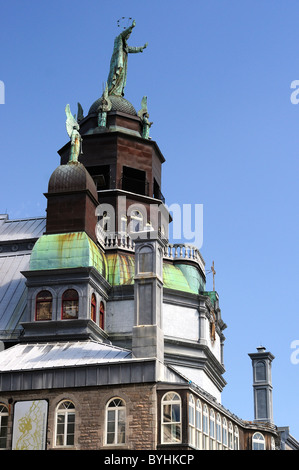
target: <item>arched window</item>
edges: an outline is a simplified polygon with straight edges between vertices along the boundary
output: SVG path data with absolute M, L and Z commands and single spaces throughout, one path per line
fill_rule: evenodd
M 264 361 L 257 361 L 255 365 L 255 380 L 258 381 L 262 381 L 266 380 L 266 365 Z
M 143 246 L 139 251 L 138 255 L 138 259 L 139 263 L 138 270 L 139 273 L 148 272 L 152 272 L 153 270 L 153 251 L 151 247 L 149 246 Z
M 217 413 L 216 422 L 216 436 L 217 446 L 217 450 L 221 450 L 222 446 L 222 430 L 221 421 L 221 417 L 219 413 Z
M 181 398 L 177 393 L 173 392 L 168 392 L 163 396 L 162 401 L 162 428 L 161 437 L 162 443 L 177 443 L 181 442 Z
M 190 394 L 189 397 L 189 440 L 189 444 L 195 447 L 195 403 L 194 398 L 192 394 Z
M 7 439 L 8 418 L 8 408 L 4 405 L 0 403 L 0 449 L 6 449 Z
M 134 232 L 139 232 L 143 230 L 143 216 L 140 211 L 136 210 L 133 210 L 131 214 L 131 231 Z
M 102 217 L 102 222 L 101 220 L 103 230 L 106 232 L 111 231 L 110 228 L 110 214 L 106 211 L 104 211 Z
M 237 426 L 234 426 L 234 450 L 239 450 L 239 431 Z
M 91 299 L 91 320 L 95 322 L 96 322 L 96 297 L 94 293 L 93 292 Z
M 75 407 L 73 403 L 68 400 L 63 400 L 58 406 L 56 412 L 56 424 L 55 429 L 56 433 L 55 440 L 55 444 L 57 447 L 66 446 L 74 446 L 75 426 Z
M 233 427 L 231 422 L 229 422 L 228 435 L 228 443 L 229 449 L 233 450 Z
M 209 432 L 210 438 L 210 447 L 209 445 L 210 450 L 215 450 L 215 414 L 213 409 L 210 409 L 210 428 Z
M 203 408 L 203 444 L 202 446 L 204 450 L 207 450 L 209 447 L 209 415 L 207 405 L 205 404 Z
M 64 293 L 62 297 L 62 319 L 74 319 L 78 318 L 79 304 L 79 299 L 78 292 L 73 289 L 69 289 L 64 292 Z
M 108 403 L 106 409 L 106 445 L 120 445 L 125 443 L 126 425 L 126 407 L 125 403 L 122 399 L 118 398 L 112 398 Z
M 265 450 L 265 440 L 264 436 L 261 433 L 257 432 L 253 434 L 252 441 L 252 449 L 255 450 Z
M 36 303 L 35 320 L 38 321 L 47 320 L 51 320 L 52 318 L 52 295 L 49 291 L 45 290 L 42 290 L 37 294 L 36 299 Z
M 201 403 L 199 399 L 197 399 L 196 404 L 196 448 L 201 449 L 202 443 L 202 407 Z
M 101 329 L 104 329 L 105 311 L 105 307 L 103 302 L 101 300 L 100 305 L 100 314 L 99 325 Z
M 227 422 L 226 418 L 223 418 L 222 425 L 223 425 L 222 430 L 222 439 L 223 447 L 226 451 L 227 450 L 228 442 L 227 426 Z
M 272 435 L 271 437 L 271 450 L 276 450 L 275 441 L 274 437 Z

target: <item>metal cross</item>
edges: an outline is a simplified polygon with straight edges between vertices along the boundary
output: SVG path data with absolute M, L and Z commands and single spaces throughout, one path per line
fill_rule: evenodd
M 215 291 L 215 276 L 216 272 L 214 268 L 214 260 L 211 267 L 211 271 L 213 274 L 213 291 Z

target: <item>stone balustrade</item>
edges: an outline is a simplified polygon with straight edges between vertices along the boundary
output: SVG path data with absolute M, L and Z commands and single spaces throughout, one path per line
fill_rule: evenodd
M 205 274 L 205 263 L 199 250 L 196 246 L 189 244 L 181 243 L 183 244 L 169 244 L 164 248 L 164 259 L 177 260 L 183 260 L 181 261 L 187 260 L 192 261 L 198 264 L 203 272 Z
M 163 258 L 166 259 L 175 261 L 179 260 L 184 261 L 192 261 L 198 264 L 203 273 L 205 273 L 205 263 L 203 258 L 198 248 L 191 244 L 187 244 L 183 243 L 179 244 L 174 244 L 168 243 L 164 249 Z M 127 251 L 134 252 L 134 240 L 128 235 L 120 233 L 112 233 L 108 234 L 108 236 L 105 232 L 104 245 L 105 250 L 122 249 Z

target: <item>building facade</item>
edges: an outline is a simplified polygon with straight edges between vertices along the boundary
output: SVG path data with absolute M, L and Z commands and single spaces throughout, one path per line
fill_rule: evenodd
M 217 291 L 206 291 L 205 263 L 197 247 L 184 244 L 171 244 L 167 236 L 172 221 L 162 193 L 162 165 L 165 160 L 157 144 L 149 135 L 150 125 L 146 98 L 142 98 L 140 111 L 123 97 L 126 74 L 120 73 L 119 63 L 126 64 L 128 49 L 126 41 L 134 26 L 135 22 L 116 38 L 106 90 L 91 106 L 85 117 L 80 104 L 76 118 L 66 109 L 66 126 L 70 139 L 59 152 L 60 164 L 49 178 L 46 217 L 11 221 L 6 214 L 0 216 L 0 264 L 2 276 L 0 292 L 0 449 L 65 449 L 88 450 L 112 449 L 149 450 L 241 450 L 298 448 L 298 442 L 289 435 L 287 428 L 276 428 L 272 413 L 271 354 L 263 349 L 251 354 L 254 376 L 255 418 L 251 423 L 235 416 L 221 404 L 221 393 L 226 384 L 224 377 L 224 331 L 227 325 L 223 322 Z

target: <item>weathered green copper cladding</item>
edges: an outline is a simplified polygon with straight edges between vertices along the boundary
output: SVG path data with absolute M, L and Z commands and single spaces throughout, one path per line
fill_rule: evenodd
M 190 285 L 184 274 L 178 266 L 167 263 L 163 263 L 163 283 L 165 288 L 167 288 L 186 292 L 193 293 L 197 294 L 198 292 L 192 287 Z
M 194 266 L 189 264 L 177 263 L 174 265 L 179 268 L 182 272 L 188 283 L 192 291 L 197 293 L 199 292 L 203 292 L 205 289 L 205 283 L 199 272 L 199 270 Z
M 112 286 L 119 285 L 129 285 L 134 284 L 135 262 L 135 258 L 134 254 L 124 254 L 108 253 L 106 256 L 108 268 L 108 281 Z
M 204 283 L 196 267 L 194 266 L 181 263 L 175 265 L 165 262 L 163 265 L 163 282 L 165 288 L 196 294 L 204 290 Z M 108 281 L 112 286 L 123 285 L 134 285 L 135 263 L 135 258 L 134 254 L 124 253 L 107 253 L 106 257 L 108 268 Z
M 203 293 L 205 295 L 209 297 L 213 305 L 215 305 L 215 303 L 217 300 L 217 295 L 216 291 L 207 291 Z
M 85 232 L 74 232 L 76 233 L 56 234 L 43 235 L 36 243 L 32 251 L 30 262 L 30 270 L 37 270 L 58 269 L 84 267 L 93 267 L 97 269 L 103 277 L 107 278 L 107 263 L 105 257 L 93 241 L 88 236 Z

